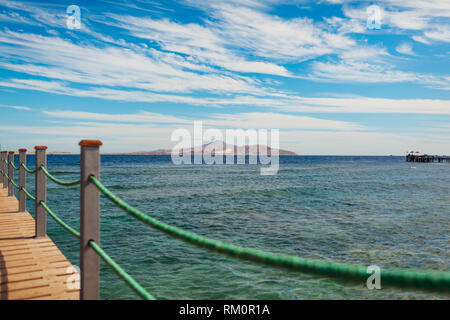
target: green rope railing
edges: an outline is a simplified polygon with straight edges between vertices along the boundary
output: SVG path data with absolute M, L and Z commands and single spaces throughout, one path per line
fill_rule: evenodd
M 15 170 L 21 169 L 19 168 L 22 167 L 26 170 L 25 171 L 31 174 L 34 174 L 36 171 L 36 169 L 30 169 L 23 163 L 20 164 L 20 165 L 16 167 L 12 162 L 10 162 Z M 1 161 L 6 162 L 4 163 L 8 164 L 8 161 L 4 160 Z M 3 170 L 1 170 L 1 173 L 3 173 Z
M 24 163 L 21 163 L 21 165 L 24 169 L 25 171 L 31 174 L 34 174 L 36 171 L 36 169 L 33 170 L 28 168 Z
M 177 238 L 187 243 L 232 257 L 257 263 L 264 265 L 279 267 L 311 274 L 360 281 L 365 281 L 368 276 L 366 269 L 364 266 L 318 261 L 280 254 L 276 254 L 242 247 L 207 238 L 164 223 L 143 213 L 116 196 L 97 179 L 92 175 L 89 180 L 111 201 L 130 215 L 155 229 L 159 230 L 172 237 Z M 382 270 L 381 275 L 384 284 L 402 287 L 411 287 L 450 291 L 450 272 L 436 271 L 394 270 Z
M 19 191 L 23 191 L 27 196 L 29 198 L 34 201 L 37 199 L 32 195 L 31 195 L 27 189 L 18 185 L 2 170 L 0 170 L 0 173 L 6 177 L 8 181 L 12 182 L 13 186 L 17 189 L 19 189 Z
M 47 171 L 47 169 L 43 166 L 40 167 L 40 168 L 49 179 L 58 184 L 64 186 L 74 186 L 80 184 L 80 180 L 66 181 L 61 180 L 55 177 Z
M 20 189 L 21 187 L 14 182 L 14 180 L 9 177 L 8 174 L 4 173 L 4 176 L 6 176 L 7 180 L 12 183 L 12 184 L 16 189 Z
M 22 190 L 28 198 L 29 198 L 34 201 L 37 199 L 32 195 L 30 194 L 26 188 L 22 187 L 21 188 L 20 190 Z
M 19 168 L 19 166 L 15 166 L 13 162 L 11 161 L 9 161 L 9 163 L 13 168 L 14 170 L 18 170 Z
M 132 289 L 142 298 L 146 300 L 157 300 L 149 293 L 135 280 L 129 275 L 108 255 L 106 253 L 101 247 L 97 245 L 94 241 L 90 240 L 89 243 L 93 249 L 102 259 L 116 274 L 118 276 Z
M 70 226 L 61 219 L 49 208 L 45 202 L 41 201 L 40 200 L 40 204 L 53 219 L 67 231 L 77 238 L 80 239 L 80 233 L 76 230 Z
M 20 190 L 21 187 L 15 183 L 13 179 L 9 179 L 9 180 L 15 188 Z

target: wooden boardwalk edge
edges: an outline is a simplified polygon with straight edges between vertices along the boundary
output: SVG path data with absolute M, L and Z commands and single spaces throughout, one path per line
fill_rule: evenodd
M 9 198 L 7 190 L 0 182 L 0 300 L 26 300 L 30 299 L 61 300 L 79 300 L 79 276 L 72 265 L 49 237 L 35 238 L 35 219 L 27 212 L 18 212 L 18 201 L 15 196 Z

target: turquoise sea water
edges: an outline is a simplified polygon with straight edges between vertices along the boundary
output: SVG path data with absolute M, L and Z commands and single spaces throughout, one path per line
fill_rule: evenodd
M 261 176 L 257 165 L 172 165 L 169 156 L 122 156 L 104 155 L 102 159 L 102 182 L 116 194 L 145 213 L 167 223 L 216 239 L 243 246 L 319 260 L 402 268 L 449 270 L 450 258 L 448 253 L 450 236 L 450 164 L 407 164 L 402 157 L 348 157 L 316 156 L 281 157 L 279 173 L 273 176 Z M 382 282 L 382 290 L 368 290 L 364 283 L 351 283 L 254 265 L 193 247 L 152 229 L 129 216 L 102 197 L 101 210 L 101 246 L 155 297 L 162 299 L 398 299 L 431 298 L 450 299 L 449 295 L 414 290 L 384 288 Z M 64 188 L 48 181 L 48 205 L 69 224 L 79 229 L 79 187 Z M 101 277 L 101 298 L 106 299 L 136 299 L 137 297 L 106 265 L 102 264 Z M 62 229 L 49 216 L 48 233 L 73 264 L 79 265 L 79 246 L 77 240 Z M 48 169 L 60 179 L 77 179 L 79 174 L 79 156 L 49 156 Z M 27 181 L 30 189 L 34 192 L 34 178 L 29 176 Z M 28 156 L 29 167 L 33 167 L 34 157 Z M 33 203 L 28 201 L 29 212 L 34 213 Z

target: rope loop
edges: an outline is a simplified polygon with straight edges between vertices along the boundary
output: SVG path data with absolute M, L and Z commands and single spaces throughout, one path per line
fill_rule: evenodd
M 27 172 L 31 174 L 34 174 L 36 171 L 36 169 L 33 170 L 28 168 L 24 163 L 21 163 L 21 168 L 22 166 L 25 170 Z
M 18 170 L 19 168 L 19 166 L 15 166 L 13 162 L 11 160 L 9 163 L 13 168 L 14 170 Z
M 57 178 L 48 172 L 46 168 L 42 165 L 41 164 L 40 168 L 48 178 L 57 184 L 64 186 L 74 186 L 80 184 L 80 180 L 66 181 L 61 180 Z
M 23 187 L 21 187 L 20 190 L 24 192 L 27 197 L 34 201 L 37 199 L 32 195 L 31 196 L 31 192 L 30 194 L 27 189 Z
M 45 202 L 41 201 L 40 200 L 40 204 L 53 219 L 67 231 L 77 238 L 80 239 L 80 233 L 76 230 L 70 226 L 61 219 L 49 208 Z

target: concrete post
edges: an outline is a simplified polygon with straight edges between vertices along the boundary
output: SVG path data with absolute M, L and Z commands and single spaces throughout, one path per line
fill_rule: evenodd
M 100 261 L 99 257 L 89 244 L 90 239 L 100 245 L 100 193 L 93 183 L 88 180 L 91 174 L 100 180 L 100 147 L 103 143 L 98 140 L 82 140 L 79 144 L 81 148 L 80 161 L 80 231 L 81 235 L 80 244 L 80 261 L 81 281 L 80 300 L 99 300 L 99 281 Z
M 46 237 L 46 211 L 39 202 L 46 202 L 46 185 L 47 179 L 44 173 L 40 168 L 42 166 L 46 167 L 46 152 L 47 146 L 35 146 L 36 161 L 35 164 L 36 171 L 35 176 L 35 190 L 36 194 L 35 209 L 36 224 L 35 229 L 35 237 Z
M 5 173 L 6 175 L 7 171 L 7 167 L 5 162 L 3 161 L 7 160 L 7 151 L 1 151 L 0 153 L 1 159 L 0 166 L 4 174 Z M 3 188 L 5 188 L 7 187 L 6 176 L 4 175 L 2 175 L 1 179 L 0 179 L 3 185 Z
M 27 149 L 19 149 L 19 186 L 21 187 L 19 191 L 19 212 L 25 212 L 26 210 L 26 196 L 22 188 L 26 188 L 26 172 L 24 168 L 23 169 L 22 164 L 26 166 L 26 155 Z
M 14 178 L 14 168 L 13 168 L 11 163 L 15 162 L 14 161 L 14 151 L 9 151 L 8 154 L 9 155 L 8 160 L 8 176 L 10 179 L 9 183 L 8 184 L 8 196 L 14 196 L 14 187 L 11 181 L 12 181 Z

